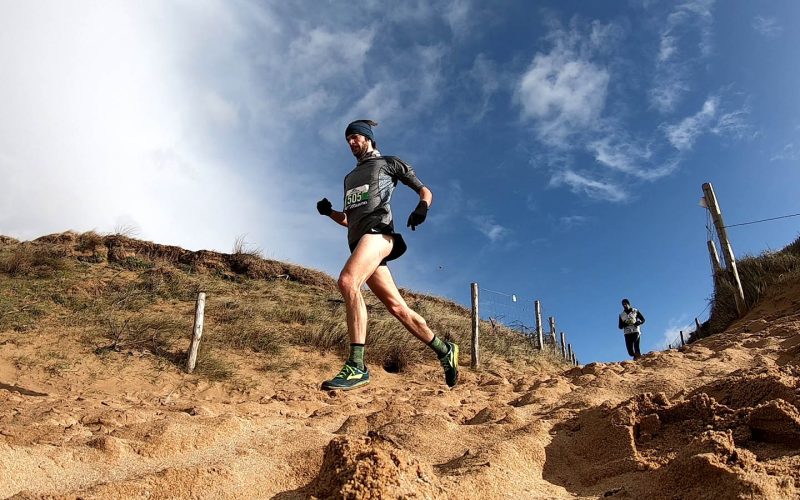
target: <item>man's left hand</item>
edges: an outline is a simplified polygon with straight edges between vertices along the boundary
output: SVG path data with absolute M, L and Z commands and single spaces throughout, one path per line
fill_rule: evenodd
M 420 201 L 415 209 L 410 215 L 408 219 L 407 227 L 410 227 L 414 232 L 416 227 L 424 222 L 426 218 L 428 210 L 428 204 L 424 200 L 420 200 Z

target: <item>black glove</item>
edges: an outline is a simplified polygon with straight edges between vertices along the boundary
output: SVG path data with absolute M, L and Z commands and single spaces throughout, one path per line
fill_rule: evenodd
M 320 215 L 326 216 L 330 216 L 333 210 L 331 202 L 327 198 L 323 198 L 323 199 L 317 202 L 317 209 Z
M 408 219 L 407 227 L 410 227 L 415 232 L 415 227 L 421 224 L 425 221 L 427 215 L 428 209 L 428 204 L 423 200 L 421 200 L 415 209 L 410 215 Z

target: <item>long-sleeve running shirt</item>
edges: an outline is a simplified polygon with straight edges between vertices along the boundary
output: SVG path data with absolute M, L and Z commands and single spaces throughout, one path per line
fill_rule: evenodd
M 348 242 L 351 246 L 355 245 L 364 234 L 394 232 L 392 214 L 390 204 L 391 197 L 398 180 L 418 193 L 424 186 L 417 177 L 412 167 L 398 158 L 391 156 L 373 156 L 360 161 L 344 180 L 344 211 L 347 215 L 348 233 Z

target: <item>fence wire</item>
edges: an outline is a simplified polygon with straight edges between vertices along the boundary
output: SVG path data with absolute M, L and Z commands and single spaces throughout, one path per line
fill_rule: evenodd
M 492 333 L 496 333 L 501 329 L 515 332 L 524 337 L 536 348 L 540 348 L 536 327 L 536 313 L 534 300 L 509 293 L 479 287 L 480 292 L 479 305 L 480 318 L 490 324 Z M 544 323 L 544 317 L 542 326 L 544 346 L 561 352 L 561 346 L 557 336 L 553 339 Z

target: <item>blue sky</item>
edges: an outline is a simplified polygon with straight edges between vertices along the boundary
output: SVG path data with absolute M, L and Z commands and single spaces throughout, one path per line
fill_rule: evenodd
M 795 47 L 800 46 L 800 3 L 691 0 L 684 2 L 480 2 L 467 0 L 387 2 L 116 1 L 29 2 L 0 0 L 0 175 L 0 233 L 26 239 L 67 229 L 109 231 L 122 226 L 136 227 L 141 238 L 192 248 L 229 251 L 240 234 L 266 255 L 337 274 L 348 253 L 344 231 L 315 213 L 317 199 L 340 199 L 342 177 L 354 166 L 342 132 L 351 119 L 370 118 L 381 124 L 374 130 L 381 150 L 409 161 L 435 196 L 428 221 L 415 232 L 405 232 L 411 250 L 391 268 L 399 285 L 468 303 L 470 281 L 507 295 L 484 292 L 486 313 L 529 314 L 532 300 L 541 299 L 545 316 L 554 316 L 583 362 L 625 359 L 624 344 L 616 325 L 620 298 L 627 297 L 647 315 L 642 348 L 659 349 L 704 309 L 711 292 L 704 211 L 698 204 L 702 182 L 713 182 L 728 224 L 800 212 L 797 194 L 800 177 L 800 74 Z M 737 256 L 779 248 L 798 237 L 798 218 L 730 229 Z M 400 222 L 415 207 L 414 194 L 400 186 L 392 204 Z

